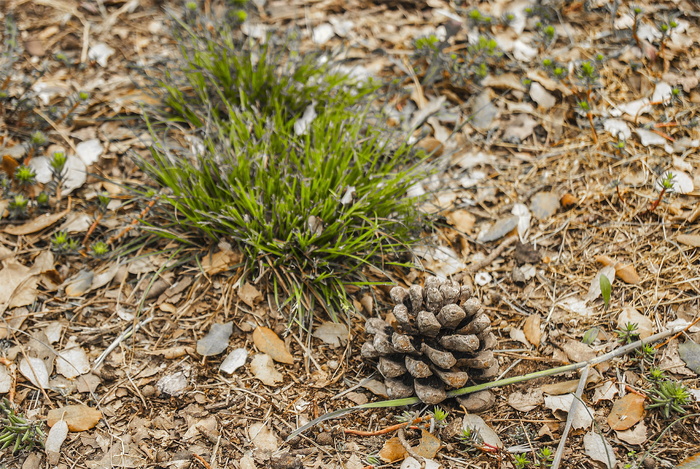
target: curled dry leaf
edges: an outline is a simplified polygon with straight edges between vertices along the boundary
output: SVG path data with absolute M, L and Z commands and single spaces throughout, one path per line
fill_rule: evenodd
M 523 327 L 523 329 L 525 336 L 529 343 L 538 348 L 541 342 L 542 332 L 540 328 L 541 324 L 541 319 L 539 315 L 531 315 L 526 318 Z
M 312 336 L 320 339 L 327 344 L 331 345 L 334 348 L 346 343 L 348 339 L 349 333 L 347 326 L 340 323 L 324 322 L 313 332 Z
M 49 464 L 56 465 L 60 457 L 61 447 L 67 436 L 69 429 L 67 424 L 64 420 L 60 420 L 53 425 L 49 431 L 44 444 L 45 450 Z
M 579 199 L 571 194 L 570 193 L 566 193 L 560 198 L 560 202 L 561 206 L 565 209 L 568 209 L 578 204 L 579 203 Z
M 643 417 L 645 408 L 644 407 L 645 398 L 635 393 L 629 393 L 624 396 L 615 402 L 607 419 L 608 423 L 613 430 L 626 430 L 630 428 L 640 421 Z
M 283 341 L 270 329 L 263 326 L 259 326 L 254 330 L 252 335 L 253 341 L 258 350 L 272 358 L 275 361 L 286 364 L 294 364 L 294 357 L 288 352 Z
M 11 225 L 5 228 L 4 232 L 16 236 L 32 234 L 51 226 L 57 222 L 69 213 L 69 210 L 65 210 L 55 214 L 45 214 L 34 217 L 32 220 L 22 225 Z
M 256 287 L 249 283 L 245 282 L 239 287 L 238 291 L 238 295 L 241 300 L 247 305 L 252 308 L 258 303 L 263 300 L 263 295 Z
M 584 435 L 583 443 L 586 454 L 593 459 L 604 464 L 609 469 L 615 468 L 617 462 L 615 454 L 612 447 L 602 434 L 596 433 L 591 431 Z
M 623 309 L 618 317 L 617 326 L 619 330 L 625 330 L 627 324 L 636 324 L 637 328 L 635 332 L 638 333 L 641 339 L 645 339 L 653 334 L 653 324 L 651 320 L 645 316 L 641 314 L 634 308 L 630 306 L 623 308 Z
M 65 421 L 70 431 L 75 432 L 85 431 L 95 427 L 102 417 L 102 413 L 97 409 L 81 404 L 65 406 L 57 409 L 53 409 L 48 412 L 47 421 L 49 427 L 53 427 L 58 421 Z
M 381 450 L 379 451 L 378 455 L 381 460 L 387 463 L 391 463 L 397 461 L 399 461 L 405 458 L 407 454 L 406 450 L 400 441 L 398 437 L 393 437 L 385 442 Z
M 269 355 L 263 353 L 259 354 L 256 354 L 253 358 L 250 365 L 251 370 L 255 377 L 267 386 L 275 386 L 283 381 L 283 377 L 281 373 L 275 369 L 273 360 Z
M 618 262 L 606 255 L 595 256 L 596 261 L 606 266 L 613 266 L 615 269 L 615 276 L 627 284 L 637 284 L 641 282 L 641 278 L 636 271 L 635 267 L 631 264 L 626 264 Z
M 49 387 L 49 374 L 47 370 L 45 362 L 41 358 L 25 357 L 20 362 L 19 369 L 22 375 L 30 381 L 34 385 L 42 389 L 45 389 Z
M 228 342 L 233 330 L 233 325 L 231 321 L 227 323 L 223 324 L 216 323 L 212 325 L 208 334 L 197 342 L 197 353 L 204 356 L 213 356 L 222 353 L 228 346 Z
M 569 413 L 573 403 L 576 398 L 573 393 L 560 396 L 546 396 L 544 399 L 546 407 L 552 410 L 556 417 L 564 419 L 560 412 Z M 593 420 L 591 409 L 582 402 L 578 402 L 578 404 L 575 408 L 571 423 L 573 429 L 584 429 L 589 428 Z
M 642 419 L 637 425 L 630 429 L 622 431 L 617 431 L 616 434 L 619 439 L 629 444 L 636 445 L 641 445 L 646 441 L 647 437 L 647 427 Z

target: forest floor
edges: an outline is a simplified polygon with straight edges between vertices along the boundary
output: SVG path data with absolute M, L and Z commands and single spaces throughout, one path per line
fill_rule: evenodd
M 592 359 L 621 345 L 618 332 L 632 322 L 641 338 L 682 325 L 686 330 L 642 355 L 631 353 L 593 367 L 581 395 L 580 416 L 566 436 L 562 468 L 698 467 L 700 440 L 700 327 L 692 324 L 700 317 L 700 112 L 700 4 L 690 0 L 644 3 L 637 19 L 626 4 L 613 9 L 615 2 L 483 2 L 477 17 L 447 1 L 267 0 L 251 18 L 251 33 L 297 26 L 303 33 L 304 48 L 336 50 L 345 62 L 382 79 L 401 78 L 407 96 L 391 105 L 421 124 L 420 144 L 438 156 L 439 171 L 413 188 L 430 196 L 424 209 L 437 213 L 441 222 L 417 258 L 427 270 L 473 286 L 491 319 L 502 378 Z M 559 445 L 580 376 L 575 372 L 492 389 L 496 402 L 479 416 L 482 436 L 494 431 L 493 447 L 460 441 L 466 409 L 454 401 L 443 402 L 447 423 L 432 430 L 432 437 L 410 427 L 398 445 L 391 430 L 404 409 L 368 409 L 330 420 L 285 443 L 291 431 L 326 412 L 386 398 L 372 366 L 360 356 L 366 318 L 389 313 L 389 286 L 356 291 L 356 308 L 345 328 L 327 327 L 306 342 L 288 330 L 283 316 L 268 305 L 266 286 L 240 282 L 237 253 L 218 247 L 189 248 L 178 255 L 194 259 L 165 270 L 175 242 L 136 250 L 118 259 L 103 260 L 87 254 L 61 255 L 49 250 L 54 233 L 67 232 L 87 246 L 99 237 L 115 243 L 134 238 L 158 201 L 134 196 L 123 188 L 152 186 L 129 155 L 147 156 L 150 137 L 139 118 L 143 103 L 154 102 L 144 77 L 150 69 L 167 67 L 177 52 L 164 7 L 181 8 L 180 3 L 143 0 L 7 0 L 0 9 L 0 19 L 15 18 L 22 51 L 13 73 L 26 75 L 40 98 L 23 123 L 3 110 L 0 120 L 3 171 L 14 171 L 13 161 L 67 152 L 76 164 L 70 190 L 46 214 L 21 222 L 7 217 L 9 200 L 0 201 L 0 392 L 31 420 L 50 419 L 73 404 L 71 430 L 58 453 L 34 451 L 0 452 L 0 468 L 98 468 L 123 467 L 214 468 L 316 468 L 421 467 L 408 459 L 405 446 L 421 449 L 425 467 L 461 468 L 550 467 L 546 453 Z M 682 413 L 649 409 L 652 367 L 690 393 Z M 262 370 L 251 365 L 263 347 L 255 329 L 277 336 L 294 359 Z M 226 354 L 202 357 L 196 346 L 215 324 L 233 323 Z M 413 41 L 433 34 L 448 45 L 438 55 L 417 57 Z M 51 144 L 32 156 L 19 144 L 38 128 L 45 128 Z M 450 54 L 468 54 L 486 70 L 463 65 L 461 78 L 448 66 Z M 424 281 L 424 271 L 395 271 L 391 280 L 405 286 Z M 503 54 L 473 51 L 479 36 L 494 38 Z M 219 366 L 231 350 L 241 355 L 241 366 L 227 374 Z M 612 282 L 609 305 L 601 293 L 601 274 Z M 49 109 L 58 101 L 70 110 L 70 120 Z M 97 201 L 103 192 L 112 200 L 103 210 Z M 86 101 L 70 98 L 79 91 L 90 93 Z M 263 384 L 278 372 L 280 383 Z M 319 313 L 315 328 L 329 321 Z M 512 13 L 508 26 L 499 20 Z

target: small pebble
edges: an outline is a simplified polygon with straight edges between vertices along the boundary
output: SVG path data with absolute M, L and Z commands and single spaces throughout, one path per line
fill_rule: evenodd
M 332 445 L 333 443 L 333 439 L 332 435 L 328 432 L 320 432 L 316 437 L 316 442 L 320 445 Z
M 155 387 L 151 385 L 145 385 L 141 390 L 142 395 L 145 397 L 153 397 L 156 393 L 157 391 Z

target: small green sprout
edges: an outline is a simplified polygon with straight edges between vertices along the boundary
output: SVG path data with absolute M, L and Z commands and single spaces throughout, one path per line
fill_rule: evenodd
M 653 345 L 649 344 L 645 344 L 636 351 L 636 352 L 642 361 L 649 362 L 649 363 L 653 362 L 656 353 L 656 349 Z
M 545 58 L 544 60 L 543 58 L 542 64 L 545 68 L 549 68 L 553 66 L 554 65 L 554 61 L 550 58 Z
M 248 17 L 248 15 L 246 11 L 242 10 L 238 10 L 234 12 L 233 11 L 233 15 L 236 20 L 242 23 L 246 21 Z
M 65 251 L 69 241 L 69 237 L 67 233 L 63 231 L 59 231 L 54 234 L 51 239 L 51 250 L 60 253 Z
M 21 165 L 15 169 L 14 177 L 16 181 L 20 187 L 25 187 L 33 185 L 36 183 L 36 173 L 34 169 L 30 167 L 25 165 Z
M 197 10 L 198 7 L 197 2 L 193 1 L 189 1 L 185 3 L 185 8 L 190 11 L 194 11 Z
M 537 453 L 537 456 L 540 461 L 540 467 L 550 467 L 554 457 L 553 451 L 550 447 L 546 446 L 540 449 Z
M 618 340 L 624 344 L 629 344 L 639 339 L 638 324 L 629 322 L 625 324 L 624 329 L 615 331 L 618 336 Z
M 12 409 L 12 405 L 8 399 L 4 398 L 0 403 L 0 451 L 10 448 L 13 453 L 20 451 L 30 451 L 37 447 L 43 447 L 46 436 L 42 430 L 41 425 L 43 424 L 29 421 L 23 416 L 18 414 Z
M 664 371 L 657 367 L 653 366 L 649 368 L 648 373 L 648 379 L 651 381 L 660 381 L 666 379 L 666 375 L 665 375 Z
M 36 131 L 31 134 L 30 140 L 32 145 L 37 146 L 44 146 L 49 143 L 48 138 L 43 132 L 39 131 Z
M 72 238 L 71 237 L 66 244 L 65 248 L 65 252 L 68 253 L 77 253 L 81 247 L 80 242 L 76 239 Z
M 580 100 L 582 101 L 578 101 L 577 106 L 580 109 L 585 112 L 589 112 L 591 109 L 590 104 L 585 100 Z
M 91 252 L 94 257 L 98 258 L 105 257 L 109 253 L 110 249 L 108 244 L 104 242 L 100 241 L 91 245 Z
M 566 77 L 567 73 L 566 69 L 562 67 L 555 67 L 552 71 L 553 76 L 558 79 L 562 79 Z
M 520 454 L 514 454 L 513 457 L 513 461 L 516 469 L 523 469 L 527 467 L 530 463 L 530 461 L 527 456 L 527 453 L 522 453 Z
M 378 466 L 382 464 L 382 460 L 377 456 L 372 455 L 366 457 L 366 462 L 367 462 L 369 466 Z
M 515 14 L 508 12 L 507 12 L 502 15 L 502 22 L 504 25 L 508 25 L 512 24 L 515 20 L 516 18 Z
M 602 296 L 606 311 L 609 307 L 610 303 L 612 288 L 611 283 L 607 276 L 601 274 L 599 278 L 599 282 Z
M 448 412 L 439 407 L 435 406 L 433 410 L 433 417 L 438 424 L 444 424 L 446 423 L 446 419 L 448 415 Z
M 674 187 L 674 182 L 675 176 L 672 172 L 668 171 L 660 181 L 659 183 L 662 189 L 663 189 L 667 192 L 673 191 Z
M 43 191 L 39 193 L 39 194 L 36 198 L 37 205 L 40 207 L 45 208 L 49 206 L 50 204 L 50 199 L 49 194 Z
M 554 40 L 556 33 L 554 26 L 550 25 L 548 25 L 541 28 L 541 32 L 543 36 L 546 43 L 550 43 Z
M 82 91 L 78 93 L 78 96 L 79 100 L 83 101 L 87 101 L 90 97 L 90 95 L 88 92 Z
M 97 197 L 98 204 L 100 209 L 102 210 L 106 210 L 109 203 L 110 203 L 111 199 L 108 193 L 99 193 Z
M 29 203 L 29 199 L 24 196 L 20 194 L 16 194 L 11 200 L 8 205 L 8 209 L 10 213 L 10 218 L 21 218 L 27 215 Z
M 50 161 L 50 166 L 53 173 L 55 177 L 61 175 L 62 175 L 67 161 L 67 155 L 63 152 L 54 152 L 52 157 Z
M 659 409 L 665 418 L 670 418 L 672 412 L 683 414 L 687 411 L 682 407 L 689 403 L 691 397 L 687 387 L 680 382 L 668 380 L 660 381 L 654 388 L 649 391 L 648 395 L 653 402 L 647 407 L 650 409 Z
M 582 338 L 582 343 L 589 345 L 593 344 L 597 338 L 600 331 L 600 328 L 596 327 L 591 328 L 585 332 Z
M 414 44 L 415 49 L 420 50 L 437 50 L 437 48 L 439 43 L 439 39 L 436 35 L 432 34 L 431 35 L 422 37 L 415 39 Z

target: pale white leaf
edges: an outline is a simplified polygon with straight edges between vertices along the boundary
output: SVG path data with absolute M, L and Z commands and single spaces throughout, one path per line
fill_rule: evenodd
M 325 44 L 327 42 L 335 35 L 335 31 L 332 25 L 328 23 L 323 23 L 313 29 L 312 34 L 312 38 L 313 42 L 319 45 Z
M 604 120 L 603 125 L 604 129 L 613 137 L 622 140 L 628 140 L 631 136 L 631 130 L 628 124 L 624 120 L 620 119 L 609 118 Z
M 515 203 L 511 212 L 511 213 L 518 217 L 517 228 L 519 237 L 521 241 L 525 241 L 525 236 L 530 228 L 531 220 L 531 215 L 530 211 L 527 206 L 521 203 Z
M 66 159 L 65 172 L 62 182 L 62 194 L 65 195 L 69 194 L 74 190 L 83 186 L 86 182 L 87 170 L 84 162 L 79 157 L 72 155 L 68 155 Z
M 197 353 L 204 356 L 213 356 L 222 353 L 228 346 L 228 342 L 233 330 L 233 322 L 229 322 L 224 324 L 216 323 L 212 325 L 208 334 L 197 342 Z
M 258 451 L 266 453 L 271 453 L 275 451 L 279 448 L 280 442 L 275 432 L 263 422 L 253 422 L 248 429 L 248 435 L 251 442 Z
M 271 386 L 275 386 L 283 381 L 283 375 L 275 369 L 273 360 L 268 354 L 256 354 L 253 358 L 250 365 L 251 370 L 255 377 L 266 385 Z
M 21 359 L 19 367 L 21 374 L 31 381 L 35 386 L 44 389 L 49 388 L 49 375 L 44 361 L 39 358 L 29 357 L 25 357 Z
M 659 146 L 663 146 L 668 142 L 665 138 L 658 134 L 649 130 L 639 128 L 641 129 L 634 129 L 640 138 L 642 145 L 647 146 L 653 146 L 651 145 Z
M 470 429 L 473 431 L 477 431 L 485 443 L 502 449 L 503 444 L 498 435 L 480 416 L 473 414 L 466 414 L 463 418 L 462 429 Z
M 186 371 L 179 371 L 174 373 L 163 376 L 156 384 L 156 388 L 161 392 L 171 396 L 176 397 L 182 394 L 188 384 L 188 377 Z
M 243 348 L 237 348 L 230 352 L 221 364 L 219 368 L 222 371 L 226 373 L 231 374 L 239 368 L 245 364 L 248 356 L 248 352 Z
M 400 467 L 400 469 L 422 469 L 420 468 L 429 469 L 438 469 L 442 466 L 432 459 L 422 458 L 424 462 L 424 466 L 417 460 L 410 456 L 405 458 Z
M 544 400 L 545 406 L 554 412 L 563 412 L 568 414 L 576 397 L 571 393 L 557 396 L 545 396 Z M 592 417 L 593 413 L 583 402 L 579 401 L 574 412 L 571 423 L 573 429 L 584 429 L 589 428 L 593 420 Z
M 544 109 L 549 109 L 553 107 L 556 103 L 556 98 L 551 94 L 541 85 L 537 82 L 533 81 L 530 86 L 530 96 L 538 105 L 540 107 Z
M 90 139 L 77 144 L 76 149 L 77 156 L 81 159 L 86 166 L 89 166 L 97 162 L 104 149 L 102 145 L 98 139 Z
M 4 366 L 0 366 L 0 394 L 9 392 L 12 386 L 12 379 L 9 372 L 7 367 Z
M 602 463 L 609 469 L 615 468 L 617 461 L 613 448 L 606 440 L 602 434 L 592 432 L 588 432 L 583 439 L 584 447 L 586 454 L 594 460 Z
M 308 132 L 309 127 L 313 121 L 317 116 L 317 114 L 315 110 L 316 102 L 312 100 L 312 103 L 308 105 L 303 114 L 301 118 L 294 122 L 294 127 L 295 135 L 299 136 L 304 135 Z
M 56 363 L 56 371 L 68 379 L 72 379 L 77 377 L 90 371 L 90 366 L 87 354 L 81 347 L 74 347 L 60 352 L 59 351 Z
M 88 54 L 88 58 L 95 61 L 102 67 L 106 67 L 109 57 L 114 54 L 115 50 L 106 44 L 101 42 L 97 42 L 90 48 Z
M 51 427 L 48 433 L 44 444 L 45 446 L 45 451 L 47 455 L 48 463 L 52 465 L 56 465 L 60 457 L 62 445 L 67 437 L 69 429 L 67 424 L 64 420 L 60 420 Z
M 340 323 L 324 322 L 313 332 L 313 336 L 334 347 L 338 347 L 345 344 L 348 340 L 349 332 L 347 326 Z

